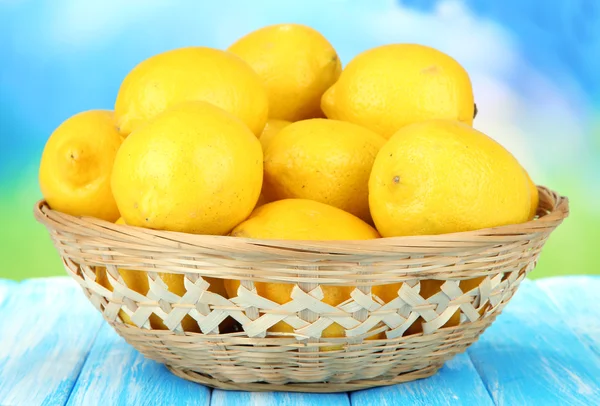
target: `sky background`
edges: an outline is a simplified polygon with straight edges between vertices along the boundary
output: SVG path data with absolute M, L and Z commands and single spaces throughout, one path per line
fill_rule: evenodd
M 65 273 L 45 229 L 34 221 L 32 211 L 35 201 L 41 197 L 37 180 L 38 163 L 46 140 L 57 125 L 73 114 L 88 109 L 112 109 L 121 80 L 138 63 L 151 55 L 180 46 L 201 45 L 224 49 L 241 36 L 264 25 L 285 22 L 305 23 L 322 32 L 337 50 L 344 65 L 357 54 L 369 48 L 387 43 L 410 42 L 433 46 L 455 57 L 471 74 L 479 113 L 473 126 L 499 141 L 521 161 L 537 184 L 545 185 L 570 198 L 571 216 L 552 236 L 532 277 L 560 274 L 600 273 L 600 257 L 596 254 L 600 230 L 600 17 L 600 3 L 596 0 L 506 0 L 498 3 L 485 0 L 384 0 L 222 1 L 210 3 L 194 1 L 0 0 L 0 225 L 0 277 L 21 278 Z

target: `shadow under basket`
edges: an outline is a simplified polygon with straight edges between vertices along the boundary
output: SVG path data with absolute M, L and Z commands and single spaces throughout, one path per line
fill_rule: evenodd
M 223 236 L 209 236 L 152 230 L 109 223 L 98 219 L 75 217 L 51 210 L 43 200 L 35 206 L 35 218 L 46 226 L 67 270 L 105 319 L 125 340 L 145 356 L 165 364 L 175 375 L 216 388 L 257 391 L 339 392 L 398 383 L 431 376 L 451 357 L 466 350 L 495 319 L 533 268 L 548 236 L 568 215 L 568 199 L 540 186 L 540 201 L 536 219 L 526 223 L 444 235 L 388 238 L 364 241 L 293 241 L 255 240 Z M 282 283 L 289 301 L 275 300 L 264 283 Z M 224 279 L 242 281 L 229 298 L 222 288 Z

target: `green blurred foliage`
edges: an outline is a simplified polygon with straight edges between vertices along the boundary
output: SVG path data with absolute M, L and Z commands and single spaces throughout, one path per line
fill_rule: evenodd
M 33 215 L 33 208 L 36 201 L 42 197 L 37 184 L 37 173 L 29 171 L 21 176 L 22 181 L 5 182 L 3 188 L 6 193 L 0 199 L 0 222 L 4 229 L 0 236 L 0 247 L 2 247 L 2 255 L 0 255 L 0 278 L 6 278 L 18 280 L 33 277 L 60 275 L 65 275 L 58 253 L 54 247 L 47 231 L 44 226 L 36 222 Z

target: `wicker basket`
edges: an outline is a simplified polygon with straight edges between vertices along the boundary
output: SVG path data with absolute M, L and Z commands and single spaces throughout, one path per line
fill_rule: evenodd
M 114 224 L 91 218 L 79 218 L 53 211 L 42 201 L 35 206 L 35 217 L 47 227 L 67 271 L 81 286 L 92 303 L 124 339 L 147 357 L 166 364 L 172 372 L 184 378 L 223 389 L 329 392 L 353 390 L 408 381 L 432 375 L 450 358 L 466 349 L 494 320 L 515 292 L 519 284 L 534 267 L 545 240 L 568 214 L 568 199 L 540 186 L 540 202 L 537 219 L 526 223 L 445 235 L 390 238 L 366 241 L 270 241 L 158 231 Z M 279 304 L 258 295 L 254 282 L 294 283 L 289 303 Z M 227 298 L 209 291 L 209 283 L 210 277 L 241 280 L 237 297 Z M 356 286 L 348 300 L 335 306 L 324 303 L 322 285 Z M 147 271 L 148 292 L 143 294 L 128 287 L 117 269 Z M 163 279 L 165 274 L 184 274 L 185 293 L 181 296 L 169 291 Z M 346 337 L 321 337 L 321 333 L 334 322 L 343 327 Z M 373 285 L 397 284 L 387 289 L 394 297 L 384 300 L 370 292 Z M 432 296 L 420 295 L 421 287 L 437 279 L 440 289 Z M 292 333 L 274 333 L 271 327 L 282 320 L 294 329 Z M 98 282 L 96 272 L 104 267 L 112 289 Z M 184 331 L 181 324 L 185 316 L 200 332 Z M 151 328 L 151 317 L 162 319 L 164 330 Z M 409 334 L 416 325 L 419 332 Z M 126 314 L 130 324 L 122 322 Z

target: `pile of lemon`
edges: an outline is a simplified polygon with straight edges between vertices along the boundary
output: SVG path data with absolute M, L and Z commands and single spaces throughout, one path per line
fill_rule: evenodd
M 271 239 L 322 240 L 355 240 L 399 236 L 449 233 L 524 222 L 534 218 L 538 202 L 537 189 L 517 160 L 496 141 L 471 127 L 476 111 L 470 77 L 455 59 L 433 48 L 414 44 L 393 44 L 370 49 L 356 56 L 344 69 L 334 48 L 320 33 L 309 27 L 293 23 L 264 27 L 234 42 L 226 51 L 205 47 L 189 47 L 163 52 L 140 63 L 124 78 L 117 96 L 114 111 L 96 110 L 79 113 L 63 122 L 50 137 L 43 152 L 39 174 L 42 193 L 51 208 L 74 215 L 90 216 L 134 226 L 191 233 Z M 282 304 L 289 300 L 291 285 L 256 284 L 260 294 Z M 141 272 L 121 270 L 124 279 L 133 289 L 146 293 L 148 282 Z M 235 297 L 238 281 L 211 280 L 211 290 Z M 352 289 L 330 287 L 324 299 L 333 306 L 347 299 Z M 172 291 L 181 294 L 184 290 L 182 275 L 163 276 Z M 373 290 L 383 300 L 396 294 L 397 287 L 387 285 Z M 291 331 L 291 327 L 281 322 L 273 331 Z M 323 336 L 340 334 L 336 323 Z M 439 283 L 431 282 L 429 288 L 439 290 Z M 157 319 L 153 327 L 162 328 Z M 195 330 L 191 323 L 184 329 Z

